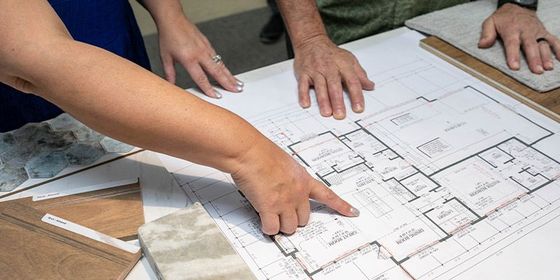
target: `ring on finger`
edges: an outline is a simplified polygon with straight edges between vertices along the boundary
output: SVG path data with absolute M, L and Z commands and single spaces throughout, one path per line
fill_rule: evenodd
M 547 39 L 543 37 L 540 37 L 536 39 L 536 42 L 539 43 L 543 42 L 548 43 L 548 40 Z
M 217 64 L 221 64 L 222 62 L 222 57 L 218 54 L 215 55 L 211 57 L 211 58 L 213 62 Z

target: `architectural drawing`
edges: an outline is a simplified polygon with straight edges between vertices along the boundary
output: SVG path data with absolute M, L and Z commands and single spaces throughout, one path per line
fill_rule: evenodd
M 560 125 L 418 49 L 411 47 L 397 62 L 366 68 L 377 83 L 376 92 L 366 94 L 367 113 L 353 114 L 343 121 L 321 118 L 316 107 L 304 111 L 294 103 L 271 110 L 239 113 L 307 168 L 309 172 L 362 212 L 359 218 L 349 218 L 338 215 L 323 205 L 312 202 L 312 215 L 309 224 L 292 235 L 265 236 L 261 233 L 258 215 L 232 182 L 229 176 L 213 169 L 164 157 L 163 161 L 192 200 L 201 202 L 259 279 L 460 279 L 466 270 L 477 270 L 477 265 L 501 250 L 511 246 L 534 230 L 548 223 L 560 221 L 560 163 L 558 141 Z M 383 61 L 381 57 L 372 53 L 387 50 L 387 46 L 373 46 L 356 54 Z M 384 44 L 403 45 L 396 41 Z M 413 40 L 407 36 L 398 40 Z

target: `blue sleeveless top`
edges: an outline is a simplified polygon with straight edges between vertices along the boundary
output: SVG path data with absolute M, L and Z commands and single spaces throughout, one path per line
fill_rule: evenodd
M 90 44 L 107 50 L 132 61 L 149 70 L 150 65 L 142 37 L 128 0 L 48 0 L 51 5 L 62 20 L 75 40 Z M 34 95 L 21 93 L 6 85 L 0 83 L 0 132 L 6 132 L 20 127 L 29 122 L 40 122 L 57 116 L 62 113 L 61 109 L 41 98 Z

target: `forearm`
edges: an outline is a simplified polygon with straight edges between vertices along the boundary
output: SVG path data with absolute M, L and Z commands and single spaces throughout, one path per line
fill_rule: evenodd
M 158 29 L 161 29 L 171 25 L 177 24 L 179 21 L 183 21 L 187 20 L 182 8 L 182 6 L 179 0 L 137 0 L 151 15 L 155 22 Z
M 231 113 L 191 95 L 133 64 L 98 48 L 68 40 L 57 44 L 60 49 L 59 54 L 47 57 L 41 65 L 28 70 L 31 83 L 35 86 L 37 94 L 56 104 L 97 131 L 134 145 L 184 158 L 194 162 L 212 166 L 227 172 L 235 171 L 243 154 L 262 136 L 247 123 Z
M 293 46 L 295 51 L 308 42 L 318 38 L 324 39 L 328 37 L 316 4 L 314 0 L 277 0 L 278 5 L 284 19 Z

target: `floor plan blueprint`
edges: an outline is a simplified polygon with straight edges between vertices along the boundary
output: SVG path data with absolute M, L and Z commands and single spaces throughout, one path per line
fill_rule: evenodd
M 356 50 L 356 54 L 376 84 L 376 90 L 366 94 L 366 113 L 350 115 L 341 121 L 321 117 L 316 106 L 304 111 L 297 104 L 293 74 L 288 71 L 248 85 L 243 95 L 223 98 L 218 104 L 242 116 L 307 168 L 309 172 L 362 212 L 358 218 L 344 218 L 321 204 L 313 203 L 310 223 L 291 236 L 279 235 L 272 237 L 262 235 L 258 215 L 232 182 L 230 176 L 216 170 L 165 156 L 162 160 L 192 201 L 200 201 L 259 279 L 472 279 L 474 274 L 499 279 L 515 279 L 514 268 L 494 268 L 500 275 L 488 275 L 484 267 L 495 261 L 516 264 L 508 250 L 523 252 L 515 247 L 543 226 L 560 225 L 560 125 L 548 118 L 447 64 L 417 47 L 418 34 L 410 32 L 397 38 Z M 547 242 L 535 243 L 533 250 L 548 251 L 547 246 L 558 247 L 558 238 Z

